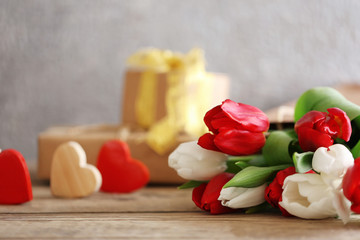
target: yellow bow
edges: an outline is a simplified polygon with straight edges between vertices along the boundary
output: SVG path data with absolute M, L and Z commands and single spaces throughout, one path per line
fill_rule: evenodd
M 135 105 L 136 118 L 139 125 L 149 129 L 147 140 L 148 145 L 159 154 L 166 154 L 176 143 L 176 138 L 181 131 L 197 137 L 207 131 L 203 122 L 203 117 L 210 106 L 210 97 L 207 95 L 211 92 L 213 75 L 205 71 L 205 64 L 202 49 L 194 49 L 185 55 L 168 51 L 164 51 L 156 49 L 148 49 L 137 52 L 128 59 L 128 66 L 143 71 L 141 76 L 137 99 Z M 156 120 L 156 114 L 158 90 L 158 73 L 166 73 L 167 85 L 167 89 L 165 98 L 166 112 L 166 116 L 159 121 Z

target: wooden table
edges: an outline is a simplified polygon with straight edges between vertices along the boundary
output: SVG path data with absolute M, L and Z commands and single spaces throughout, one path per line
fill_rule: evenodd
M 191 190 L 177 190 L 175 186 L 169 187 L 148 187 L 131 194 L 118 194 L 96 193 L 89 197 L 81 199 L 66 199 L 54 198 L 51 194 L 48 183 L 33 180 L 33 190 L 34 200 L 21 205 L 0 205 L 0 239 L 239 239 L 360 239 L 360 216 L 354 215 L 350 223 L 344 226 L 342 222 L 336 219 L 314 220 L 304 220 L 296 218 L 286 218 L 276 213 L 260 214 L 243 214 L 239 213 L 223 215 L 210 215 L 197 209 L 191 201 Z

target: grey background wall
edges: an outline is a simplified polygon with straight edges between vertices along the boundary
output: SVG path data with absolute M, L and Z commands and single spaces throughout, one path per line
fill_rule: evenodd
M 37 134 L 50 126 L 61 124 L 118 123 L 122 93 L 122 80 L 126 58 L 138 49 L 150 46 L 184 52 L 196 46 L 203 48 L 206 53 L 207 70 L 227 73 L 232 79 L 231 99 L 254 105 L 264 110 L 296 98 L 306 89 L 320 85 L 330 86 L 344 82 L 354 82 L 360 79 L 360 2 L 341 0 L 323 1 L 301 0 L 182 0 L 135 0 L 131 1 L 109 0 L 105 1 L 89 0 L 0 0 L 0 149 L 15 148 L 21 151 L 27 159 L 37 159 Z

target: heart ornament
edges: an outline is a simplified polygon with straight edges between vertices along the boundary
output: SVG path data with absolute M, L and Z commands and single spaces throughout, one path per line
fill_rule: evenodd
M 102 179 L 101 175 L 97 168 L 91 165 L 86 163 L 86 153 L 78 142 L 69 141 L 59 146 L 54 153 L 51 169 L 50 181 L 51 191 L 54 196 L 68 198 L 75 198 L 84 197 L 89 195 L 96 191 L 98 191 L 101 185 Z
M 0 149 L 0 204 L 18 204 L 30 201 L 33 199 L 32 188 L 31 184 L 30 175 L 24 158 L 21 153 L 16 150 L 12 149 L 8 149 L 1 152 Z
M 132 192 L 140 188 L 145 186 L 149 181 L 150 174 L 148 169 L 145 164 L 138 160 L 132 158 L 130 152 L 128 145 L 124 142 L 119 140 L 110 140 L 103 145 L 100 150 L 97 161 L 97 167 L 102 174 L 103 182 L 100 190 L 106 192 L 123 193 L 127 193 Z

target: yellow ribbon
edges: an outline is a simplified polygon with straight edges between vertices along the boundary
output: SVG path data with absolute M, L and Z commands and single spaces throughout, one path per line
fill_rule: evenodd
M 157 91 L 157 80 L 155 72 L 151 70 L 147 70 L 142 73 L 139 86 L 137 98 L 135 104 L 135 112 L 137 121 L 139 125 L 145 128 L 149 128 L 150 126 L 154 124 L 155 120 L 156 106 L 156 101 L 158 92 Z
M 129 66 L 143 71 L 140 82 L 136 104 L 136 116 L 138 124 L 145 128 L 149 128 L 149 132 L 147 136 L 147 142 L 150 147 L 159 154 L 165 154 L 177 143 L 176 138 L 180 132 L 185 132 L 197 138 L 206 131 L 203 121 L 203 117 L 210 106 L 210 97 L 208 96 L 213 86 L 213 75 L 205 72 L 205 63 L 202 50 L 198 49 L 193 49 L 187 55 L 154 49 L 148 49 L 136 53 L 128 59 Z M 157 73 L 166 73 L 168 89 L 167 89 L 165 102 L 167 114 L 162 120 L 156 121 L 157 92 Z

